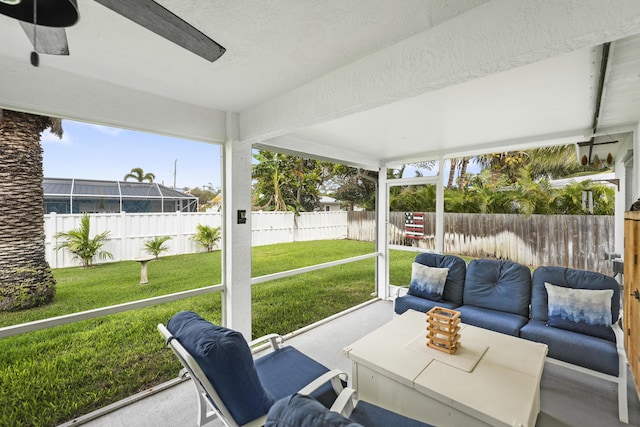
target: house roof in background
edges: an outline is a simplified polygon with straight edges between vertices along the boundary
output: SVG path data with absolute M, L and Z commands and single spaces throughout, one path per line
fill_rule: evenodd
M 45 197 L 65 197 L 74 196 L 78 197 L 131 198 L 157 198 L 186 199 L 193 200 L 198 198 L 156 183 L 140 182 L 110 181 L 66 178 L 45 178 L 43 180 L 43 188 Z

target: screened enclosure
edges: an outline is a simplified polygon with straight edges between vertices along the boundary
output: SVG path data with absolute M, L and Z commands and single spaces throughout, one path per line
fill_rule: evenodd
M 44 178 L 43 182 L 45 215 L 53 212 L 63 214 L 76 213 L 107 213 L 128 212 L 133 213 L 156 212 L 196 212 L 198 207 L 198 201 L 196 197 L 156 183 L 138 182 L 107 181 L 59 178 Z

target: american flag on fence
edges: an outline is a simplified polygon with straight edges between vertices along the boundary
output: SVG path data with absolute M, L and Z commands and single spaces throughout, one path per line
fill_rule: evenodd
M 405 222 L 405 237 L 411 239 L 422 239 L 424 236 L 424 214 L 420 212 L 404 212 Z

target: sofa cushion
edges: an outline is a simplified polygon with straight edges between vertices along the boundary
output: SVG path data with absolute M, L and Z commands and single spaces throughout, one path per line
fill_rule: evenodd
M 531 294 L 531 273 L 528 267 L 511 261 L 482 259 L 471 260 L 468 266 L 464 287 L 463 302 L 464 306 L 470 305 L 528 317 Z
M 614 376 L 618 376 L 619 369 L 618 364 L 618 356 L 615 342 L 562 329 L 555 328 L 548 326 L 542 321 L 530 320 L 520 331 L 521 338 L 547 344 L 549 349 L 548 357 Z
M 463 294 L 466 272 L 466 263 L 462 258 L 452 255 L 445 255 L 433 253 L 423 253 L 416 256 L 415 262 L 431 267 L 444 268 L 449 268 L 442 297 L 443 301 L 449 302 L 459 306 L 463 304 Z
M 167 322 L 167 328 L 197 362 L 209 380 L 235 420 L 241 425 L 266 414 L 274 401 L 272 397 L 263 387 L 254 365 L 252 354 L 245 339 L 239 332 L 212 324 L 193 312 L 184 311 L 176 314 Z
M 543 266 L 534 270 L 532 277 L 531 306 L 531 319 L 547 322 L 548 318 L 548 295 L 545 286 L 545 282 L 564 287 L 576 289 L 612 289 L 614 293 L 611 299 L 611 324 L 615 323 L 619 318 L 620 306 L 620 287 L 617 281 L 612 277 L 596 272 L 553 266 Z M 615 341 L 615 336 L 612 331 L 608 336 L 611 341 Z
M 497 311 L 480 307 L 464 305 L 455 309 L 461 313 L 460 319 L 463 323 L 468 324 L 506 334 L 512 335 L 518 337 L 520 328 L 527 323 L 528 319 L 527 317 L 515 314 Z
M 394 308 L 396 314 L 401 314 L 410 309 L 426 313 L 427 312 L 436 306 L 455 310 L 458 305 L 450 302 L 444 301 L 438 302 L 407 294 L 407 295 L 402 296 L 395 299 Z
M 363 427 L 352 421 L 338 413 L 329 411 L 329 410 L 310 396 L 297 394 L 278 400 L 269 411 L 265 425 L 265 427 Z
M 545 282 L 545 286 L 548 296 L 548 326 L 555 327 L 598 337 L 608 339 L 611 328 L 611 299 L 614 291 L 610 289 L 602 290 L 578 289 L 561 287 Z
M 412 275 L 408 294 L 438 302 L 442 301 L 444 288 L 449 269 L 445 268 L 430 267 L 413 261 L 412 266 Z

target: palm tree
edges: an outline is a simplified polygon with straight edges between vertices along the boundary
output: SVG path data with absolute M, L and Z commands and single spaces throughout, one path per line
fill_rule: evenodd
M 112 254 L 102 249 L 107 240 L 110 233 L 108 230 L 101 233 L 97 234 L 92 238 L 90 236 L 90 218 L 87 213 L 83 213 L 80 226 L 67 232 L 60 232 L 53 236 L 57 239 L 61 238 L 65 240 L 56 245 L 56 250 L 65 249 L 70 252 L 73 257 L 81 260 L 83 267 L 87 268 L 91 266 L 95 257 L 103 259 L 109 258 L 113 259 Z
M 197 226 L 197 233 L 191 239 L 195 241 L 205 248 L 207 252 L 211 252 L 216 243 L 220 240 L 221 236 L 221 232 L 220 227 L 216 227 L 199 224 Z
M 42 305 L 51 302 L 55 294 L 55 281 L 45 257 L 44 232 L 44 216 L 42 150 L 40 143 L 40 134 L 49 127 L 58 138 L 62 136 L 61 119 L 41 116 L 7 110 L 0 110 L 0 189 L 0 311 L 18 310 Z
M 154 182 L 155 176 L 153 173 L 147 173 L 145 174 L 142 168 L 136 167 L 138 168 L 132 168 L 130 173 L 126 174 L 124 177 L 124 181 L 127 181 L 130 177 L 138 181 L 138 182 L 142 182 L 147 181 L 151 183 Z

